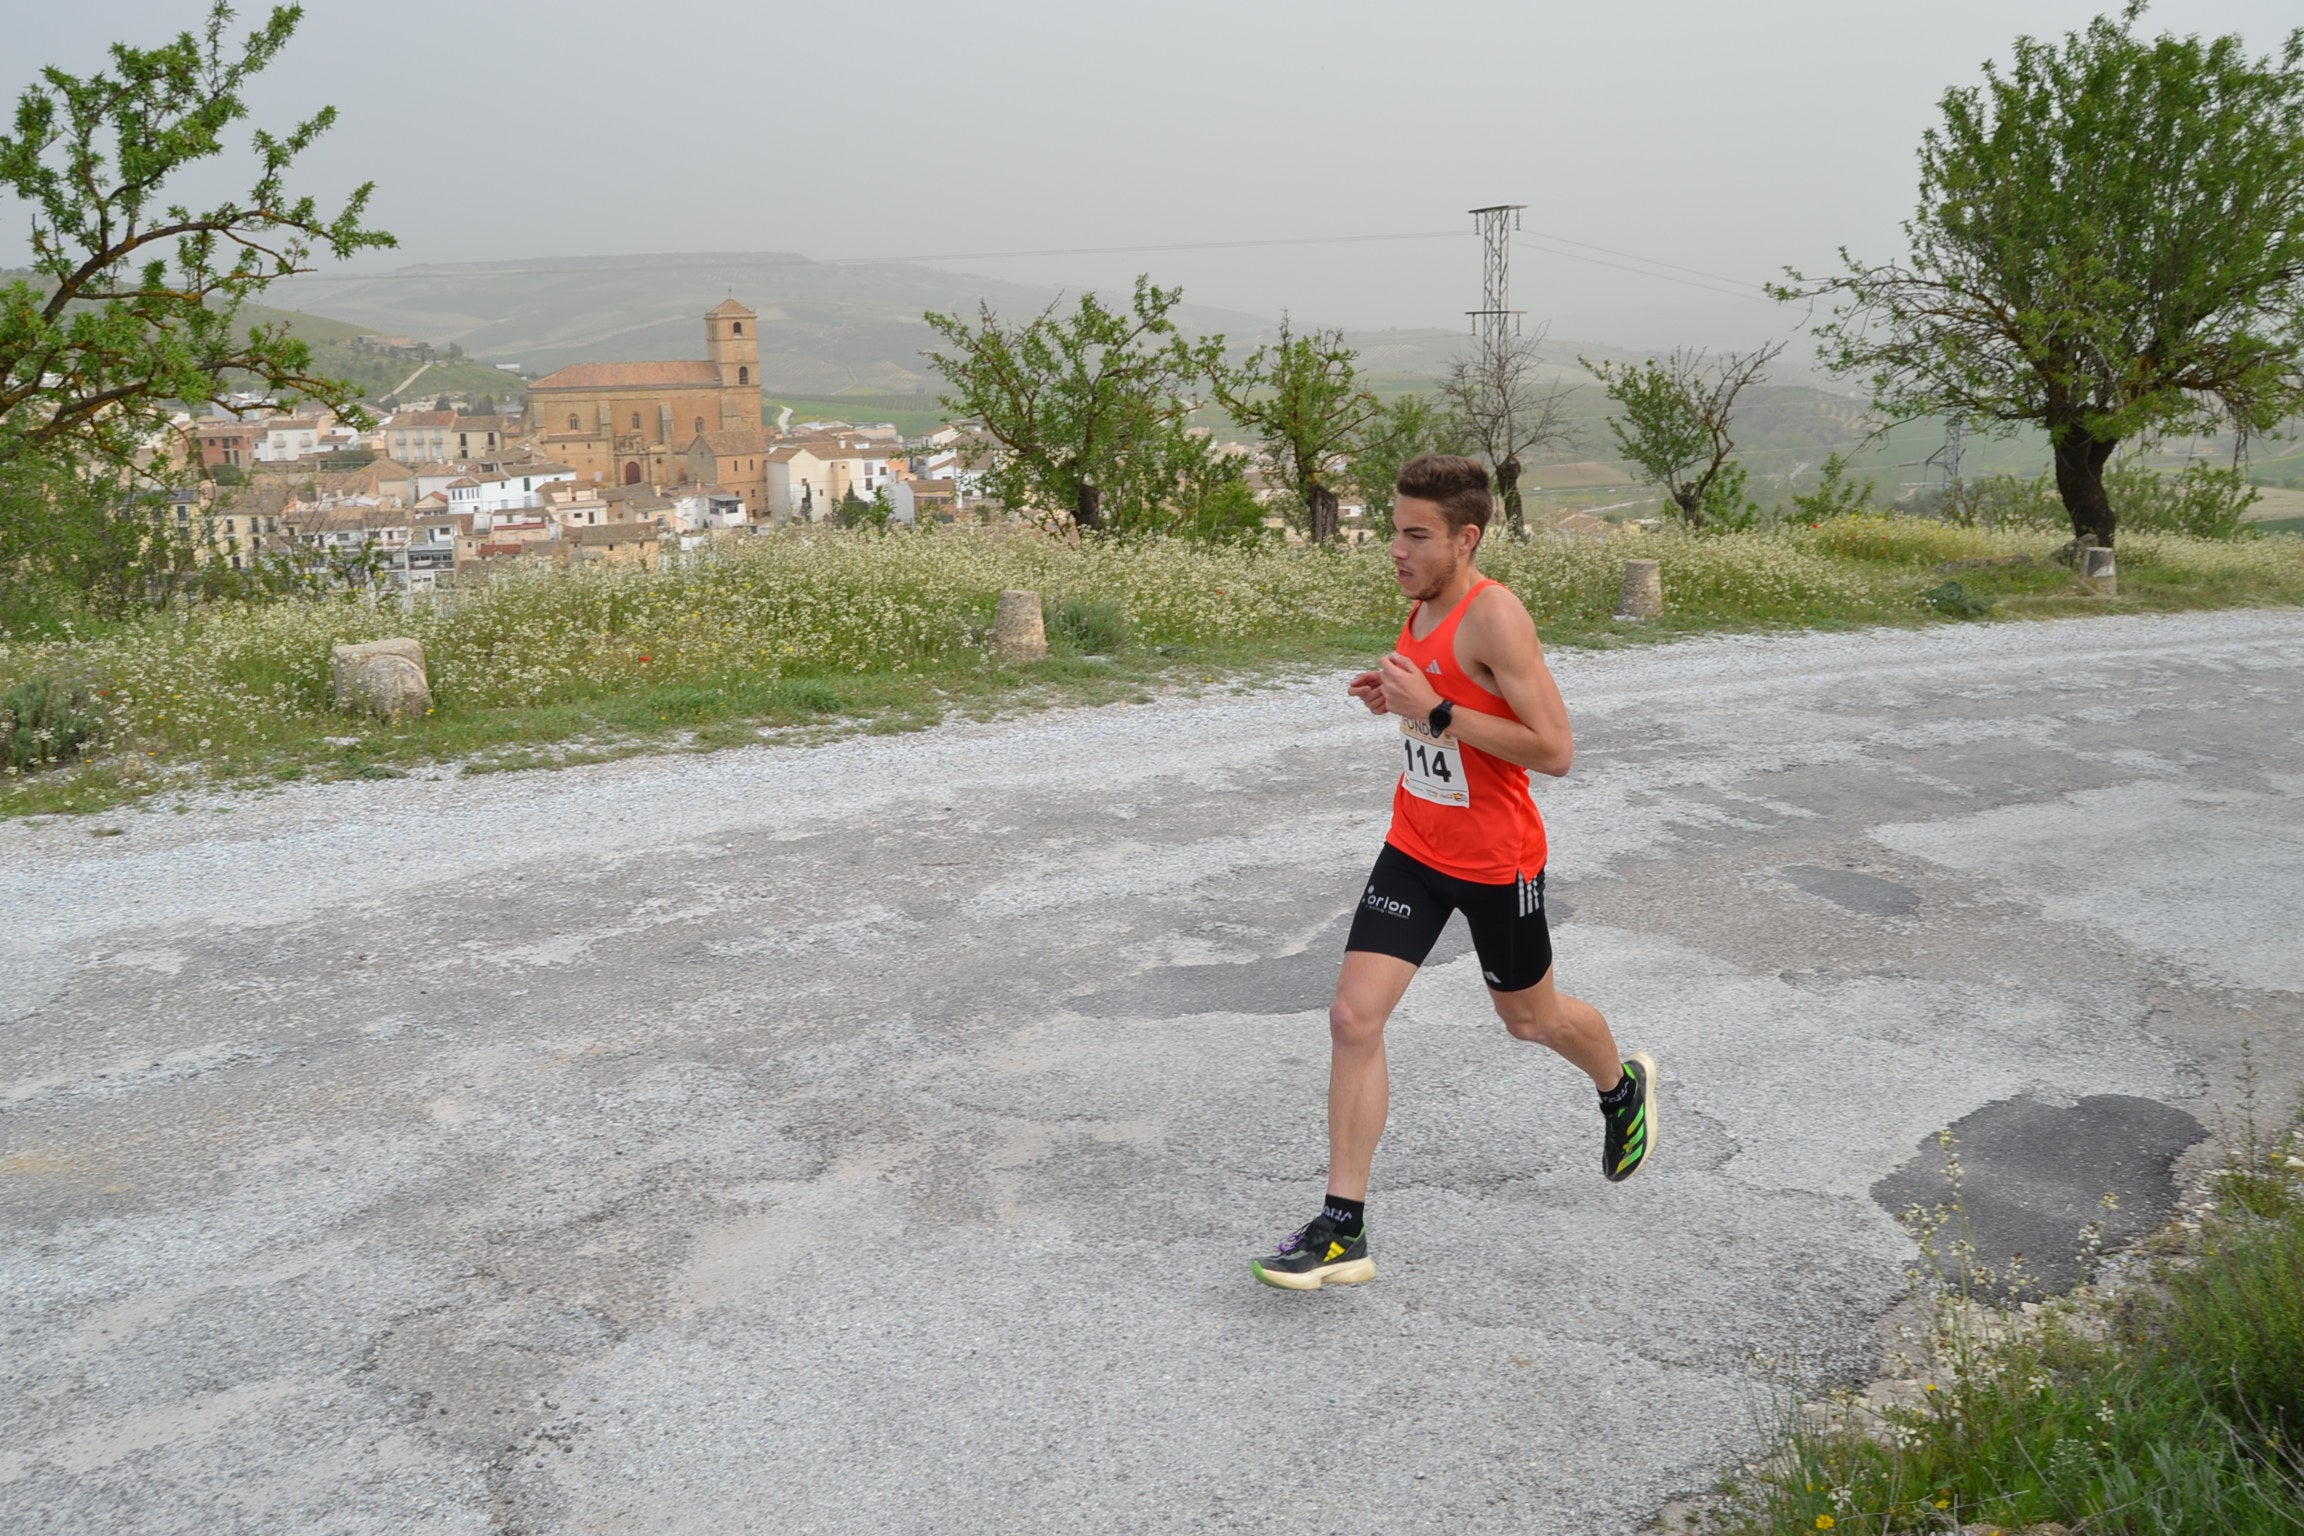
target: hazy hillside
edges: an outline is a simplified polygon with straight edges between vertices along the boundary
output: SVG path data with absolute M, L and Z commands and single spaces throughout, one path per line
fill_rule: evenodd
M 519 363 L 532 375 L 571 363 L 700 356 L 702 314 L 731 294 L 761 312 L 762 376 L 772 392 L 819 396 L 863 386 L 908 393 L 925 382 L 921 353 L 933 339 L 920 317 L 925 310 L 972 310 L 981 298 L 1006 315 L 1028 315 L 1059 292 L 905 264 L 822 263 L 791 255 L 763 254 L 558 259 L 411 268 L 367 277 L 317 276 L 279 284 L 273 298 L 384 332 L 458 344 L 478 359 Z M 1191 328 L 1244 336 L 1270 325 L 1263 317 L 1188 306 L 1182 317 Z
M 489 391 L 505 403 L 519 394 L 520 380 L 489 365 L 514 361 L 531 377 L 573 361 L 701 356 L 700 316 L 731 293 L 760 310 L 765 393 L 799 415 L 897 421 L 910 431 L 939 419 L 935 398 L 941 382 L 928 375 L 921 353 L 934 339 L 919 317 L 927 309 L 972 310 L 981 299 L 1009 318 L 1027 316 L 1060 291 L 901 263 L 833 263 L 768 254 L 542 259 L 521 262 L 419 267 L 355 277 L 323 274 L 276 284 L 268 295 L 280 309 L 250 312 L 252 318 L 286 317 L 318 349 L 320 365 L 358 382 L 372 398 L 402 384 L 415 363 L 352 348 L 348 338 L 365 331 L 408 336 L 440 348 L 459 343 L 470 360 L 436 362 L 405 392 L 410 400 Z M 1749 392 L 1737 424 L 1739 451 L 1763 500 L 1773 500 L 1788 480 L 1806 485 L 1827 453 L 1841 451 L 1890 496 L 1941 480 L 1943 471 L 1924 462 L 1944 443 L 1939 423 L 1914 423 L 1870 444 L 1860 401 L 1815 379 L 1804 360 L 1787 355 L 1773 372 L 1779 382 Z M 1466 330 L 1433 328 L 1350 333 L 1364 372 L 1384 395 L 1427 388 L 1471 342 Z M 1576 440 L 1552 459 L 1616 462 L 1604 398 L 1575 365 L 1577 355 L 1628 356 L 1623 350 L 1563 336 L 1546 341 L 1541 356 L 1577 388 L 1569 410 Z M 1971 437 L 1963 469 L 1968 475 L 2042 472 L 2047 452 L 2037 433 L 2000 443 Z M 1186 305 L 1181 317 L 1193 331 L 1221 331 L 1239 348 L 1271 336 L 1274 318 Z M 2304 483 L 2292 442 L 2258 444 L 2258 474 L 2270 482 Z M 1584 489 L 1562 485 L 1549 494 L 1581 502 Z

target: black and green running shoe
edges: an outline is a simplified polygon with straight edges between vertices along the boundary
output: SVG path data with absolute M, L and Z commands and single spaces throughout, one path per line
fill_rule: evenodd
M 1375 1268 L 1369 1255 L 1365 1225 L 1348 1239 L 1325 1213 L 1281 1242 L 1273 1254 L 1250 1261 L 1255 1278 L 1270 1286 L 1294 1290 L 1315 1290 L 1327 1285 L 1359 1284 L 1375 1278 Z
M 1640 1170 L 1653 1151 L 1658 1139 L 1658 1115 L 1656 1099 L 1656 1063 L 1647 1052 L 1635 1052 L 1621 1064 L 1625 1074 L 1636 1082 L 1638 1088 L 1626 1104 L 1616 1110 L 1603 1109 L 1604 1129 L 1603 1172 L 1610 1182 L 1622 1182 Z

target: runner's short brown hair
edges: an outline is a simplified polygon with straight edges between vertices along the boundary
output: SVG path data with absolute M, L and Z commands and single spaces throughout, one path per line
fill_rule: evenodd
M 1423 454 L 1402 465 L 1394 481 L 1397 494 L 1436 504 L 1453 535 L 1469 525 L 1485 531 L 1494 510 L 1489 475 L 1484 465 L 1472 458 L 1439 454 Z

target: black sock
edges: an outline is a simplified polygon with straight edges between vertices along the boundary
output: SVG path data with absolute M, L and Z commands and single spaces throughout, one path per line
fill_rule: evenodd
M 1330 1193 L 1325 1196 L 1323 1214 L 1345 1235 L 1356 1235 L 1364 1229 L 1364 1199 L 1350 1199 Z
M 1623 1109 L 1632 1103 L 1638 1094 L 1638 1084 L 1634 1075 L 1626 1070 L 1616 1088 L 1598 1094 L 1602 1109 L 1612 1112 Z

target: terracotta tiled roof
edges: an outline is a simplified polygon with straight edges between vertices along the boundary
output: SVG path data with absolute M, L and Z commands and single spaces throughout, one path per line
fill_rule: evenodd
M 561 540 L 581 545 L 653 542 L 658 535 L 653 525 L 642 521 L 625 521 L 567 528 L 560 534 Z
M 755 312 L 730 297 L 707 313 L 712 316 L 727 315 L 739 315 L 752 318 Z
M 765 437 L 759 429 L 736 428 L 704 432 L 697 439 L 707 451 L 717 456 L 765 454 L 768 450 Z
M 531 395 L 541 391 L 616 388 L 718 387 L 721 381 L 718 366 L 709 361 L 676 361 L 613 363 L 581 363 L 565 367 L 529 385 Z
M 452 428 L 458 418 L 453 411 L 415 411 L 395 413 L 386 430 Z
M 323 510 L 298 516 L 295 521 L 302 532 L 309 533 L 344 532 L 412 526 L 412 515 L 405 509 L 377 507 L 373 508 L 345 507 Z
M 767 452 L 766 457 L 774 461 L 787 462 L 798 454 L 806 453 L 820 461 L 859 459 L 878 456 L 868 450 L 850 448 L 834 442 L 814 440 L 802 442 L 781 444 Z

